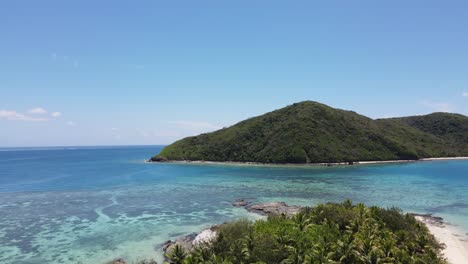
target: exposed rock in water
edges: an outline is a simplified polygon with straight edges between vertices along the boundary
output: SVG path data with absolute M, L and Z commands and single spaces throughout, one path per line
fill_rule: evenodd
M 236 199 L 232 204 L 233 206 L 238 207 L 245 207 L 251 204 L 251 202 L 249 201 L 246 200 L 248 199 L 244 199 L 240 198 L 242 199 Z
M 284 202 L 272 202 L 270 203 L 261 203 L 250 205 L 245 206 L 246 209 L 251 212 L 257 213 L 263 215 L 282 215 L 291 216 L 296 214 L 300 211 L 302 207 L 300 206 L 290 206 L 288 205 Z

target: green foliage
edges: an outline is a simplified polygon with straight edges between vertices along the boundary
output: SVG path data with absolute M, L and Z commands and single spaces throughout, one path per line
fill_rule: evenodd
M 169 260 L 171 264 L 183 264 L 183 260 L 185 259 L 187 254 L 183 247 L 178 244 L 176 244 L 173 249 L 173 250 L 166 254 L 165 253 L 165 257 Z
M 441 138 L 447 143 L 447 148 L 464 156 L 468 155 L 468 149 L 466 145 L 468 144 L 468 117 L 459 114 L 439 113 L 435 113 L 423 116 L 415 116 L 399 118 L 394 118 L 395 121 L 401 122 L 424 132 Z
M 276 216 L 253 223 L 243 220 L 223 225 L 218 229 L 218 238 L 209 244 L 202 245 L 186 255 L 180 263 L 188 264 L 195 263 L 251 263 L 280 264 L 299 263 L 304 264 L 327 263 L 351 263 L 355 264 L 374 263 L 447 263 L 444 259 L 439 256 L 440 246 L 425 226 L 410 215 L 401 213 L 399 209 L 394 208 L 386 209 L 375 207 L 367 207 L 362 204 L 354 205 L 349 201 L 339 204 L 331 203 L 303 209 L 300 213 L 290 218 L 282 216 Z
M 238 161 L 243 162 L 286 163 L 317 163 L 404 159 L 417 159 L 427 157 L 440 157 L 468 155 L 468 117 L 459 115 L 438 113 L 433 115 L 403 118 L 374 120 L 350 111 L 335 109 L 316 102 L 307 101 L 299 103 L 256 117 L 248 119 L 228 128 L 205 134 L 180 140 L 164 148 L 154 159 L 161 158 L 172 160 Z
M 138 264 L 156 264 L 158 263 L 154 260 L 151 259 L 147 260 L 139 260 L 133 263 Z

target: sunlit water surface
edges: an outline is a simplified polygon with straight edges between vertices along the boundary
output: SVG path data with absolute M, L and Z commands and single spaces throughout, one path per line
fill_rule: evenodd
M 407 211 L 432 213 L 443 217 L 464 233 L 468 232 L 468 161 L 453 161 L 419 162 L 406 164 L 338 167 L 278 167 L 160 164 L 144 163 L 145 159 L 160 151 L 161 147 L 136 146 L 132 147 L 0 149 L 0 263 L 102 263 L 120 256 L 132 261 L 141 258 L 160 258 L 160 246 L 164 241 L 200 230 L 213 224 L 244 217 L 253 219 L 259 216 L 247 213 L 244 209 L 231 207 L 231 202 L 237 198 L 254 198 L 258 201 L 284 201 L 290 204 L 305 205 L 348 199 L 370 205 L 397 206 Z

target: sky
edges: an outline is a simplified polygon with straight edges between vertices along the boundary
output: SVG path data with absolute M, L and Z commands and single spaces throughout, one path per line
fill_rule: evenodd
M 90 1 L 39 1 L 7 0 L 0 3 L 0 147 L 167 144 L 186 136 L 212 131 L 267 112 L 304 100 L 318 101 L 337 108 L 351 110 L 373 118 L 426 114 L 438 111 L 468 114 L 468 1 L 258 1 L 254 0 L 218 1 Z

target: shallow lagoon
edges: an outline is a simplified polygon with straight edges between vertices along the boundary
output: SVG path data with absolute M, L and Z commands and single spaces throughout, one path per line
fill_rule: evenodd
M 159 246 L 166 240 L 199 230 L 210 225 L 242 217 L 255 218 L 259 216 L 247 213 L 244 209 L 231 207 L 231 202 L 237 198 L 255 198 L 259 201 L 284 201 L 290 204 L 307 205 L 331 201 L 341 201 L 347 198 L 370 205 L 397 206 L 407 211 L 433 213 L 458 226 L 464 233 L 468 232 L 468 160 L 441 161 L 380 165 L 333 167 L 277 167 L 216 165 L 158 164 L 144 163 L 146 159 L 159 151 L 161 147 L 140 146 L 136 147 L 111 147 L 11 149 L 0 149 L 0 263 L 101 263 L 120 256 L 134 261 L 140 257 L 160 257 Z

